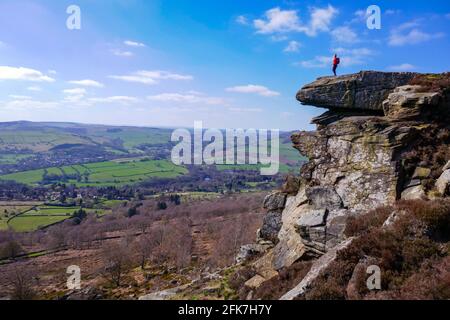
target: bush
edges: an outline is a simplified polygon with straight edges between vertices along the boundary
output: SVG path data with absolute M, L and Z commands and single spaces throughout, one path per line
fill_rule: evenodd
M 422 87 L 421 91 L 426 92 L 443 92 L 447 91 L 450 87 L 450 74 L 448 71 L 447 73 L 437 74 L 421 74 L 414 77 L 410 82 L 411 85 L 418 85 Z

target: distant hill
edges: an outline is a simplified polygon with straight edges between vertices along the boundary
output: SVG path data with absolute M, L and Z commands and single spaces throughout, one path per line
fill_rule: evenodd
M 169 143 L 172 129 L 156 128 L 132 127 L 92 125 L 72 123 L 31 122 L 20 121 L 18 122 L 6 122 L 0 123 L 0 152 L 5 151 L 18 151 L 45 152 L 56 148 L 67 147 L 72 145 L 77 146 L 83 145 L 88 146 L 102 146 L 109 149 L 121 152 L 136 152 L 135 148 L 143 144 L 149 145 L 164 144 Z

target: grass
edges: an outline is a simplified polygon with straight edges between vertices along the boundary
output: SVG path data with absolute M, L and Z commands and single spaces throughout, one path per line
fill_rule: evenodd
M 53 224 L 59 222 L 63 221 L 69 218 L 69 216 L 19 216 L 14 218 L 9 222 L 9 226 L 16 232 L 26 232 L 35 231 L 39 229 Z
M 34 204 L 26 205 L 18 205 L 12 202 L 11 204 L 1 202 L 0 207 L 0 230 L 7 230 L 8 226 L 7 221 L 12 217 L 18 214 L 26 211 L 31 209 L 33 205 Z
M 94 163 L 82 165 L 66 166 L 59 168 L 55 167 L 51 168 L 27 171 L 0 176 L 0 180 L 10 180 L 30 185 L 36 185 L 42 182 L 43 176 L 46 169 L 49 174 L 57 175 L 62 177 L 65 172 L 66 175 L 75 174 L 79 174 L 83 177 L 81 181 L 73 179 L 64 182 L 80 186 L 115 186 L 120 185 L 133 184 L 156 177 L 161 178 L 173 178 L 188 173 L 187 169 L 183 167 L 174 165 L 172 162 L 165 160 L 151 160 L 143 161 L 142 159 L 136 160 L 131 159 L 128 161 L 111 161 Z
M 50 150 L 53 147 L 63 144 L 93 144 L 86 139 L 66 133 L 59 132 L 51 129 L 33 130 L 16 130 L 0 130 L 0 144 L 14 148 L 18 150 L 23 149 L 28 149 L 37 152 L 42 152 Z
M 7 219 L 3 220 L 6 228 L 10 227 L 17 232 L 27 232 L 34 231 L 47 226 L 69 219 L 75 211 L 79 209 L 79 207 L 70 207 L 48 206 L 37 206 L 35 209 L 27 211 L 22 210 L 23 214 L 14 217 L 6 224 Z M 100 217 L 111 213 L 111 210 L 103 209 L 83 209 L 89 214 L 94 214 L 100 216 Z
M 299 151 L 294 148 L 291 143 L 282 143 L 280 140 L 279 152 L 280 164 L 279 173 L 287 173 L 293 170 L 298 170 L 298 162 L 307 160 L 308 159 L 300 155 Z M 217 169 L 221 171 L 228 170 L 240 170 L 259 171 L 263 167 L 269 167 L 269 165 L 255 164 L 257 165 L 245 164 L 240 165 L 236 164 L 229 165 L 225 164 L 223 165 L 216 165 Z
M 110 139 L 121 139 L 125 148 L 130 150 L 142 144 L 164 144 L 170 142 L 171 130 L 166 129 L 146 128 L 127 128 L 121 131 L 113 132 L 96 132 L 92 135 L 97 135 L 102 137 L 106 137 Z
M 20 160 L 22 160 L 28 158 L 32 156 L 31 154 L 0 154 L 0 165 L 4 165 L 15 164 Z
M 236 170 L 258 171 L 262 168 L 267 167 L 269 167 L 269 165 L 265 165 L 259 164 L 253 165 L 245 164 L 241 165 L 237 164 L 228 165 L 224 164 L 226 165 L 216 165 L 216 166 L 219 171 Z M 279 168 L 279 172 L 282 173 L 287 173 L 296 168 L 283 163 L 280 163 Z
M 70 207 L 66 207 L 47 205 L 43 205 L 37 202 L 24 202 L 6 201 L 4 202 L 0 202 L 0 230 L 7 230 L 11 227 L 14 231 L 21 232 L 25 232 L 34 231 L 38 229 L 70 218 L 75 211 L 80 208 L 75 206 Z M 83 208 L 87 213 L 97 215 L 99 218 L 112 213 L 112 207 L 119 205 L 126 201 L 120 200 L 105 200 L 100 203 L 100 208 Z
M 0 180 L 9 180 L 14 181 L 25 184 L 31 185 L 35 185 L 39 183 L 42 179 L 44 174 L 44 170 L 43 169 L 39 169 L 37 170 L 33 170 L 21 172 L 0 176 Z

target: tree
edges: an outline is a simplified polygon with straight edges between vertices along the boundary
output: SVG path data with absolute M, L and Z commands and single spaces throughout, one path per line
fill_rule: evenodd
M 139 262 L 142 270 L 144 270 L 148 259 L 151 255 L 152 252 L 154 248 L 155 242 L 147 235 L 143 235 L 137 239 L 134 243 L 133 246 L 134 250 L 138 256 Z
M 131 266 L 131 258 L 126 246 L 122 243 L 114 243 L 104 247 L 103 252 L 103 256 L 105 263 L 104 271 L 107 276 L 116 286 L 120 287 L 122 279 L 124 274 Z
M 174 194 L 176 195 L 171 195 L 170 197 L 170 201 L 176 205 L 177 205 L 177 206 L 181 204 L 181 196 L 178 194 Z
M 36 297 L 36 293 L 33 288 L 34 277 L 34 273 L 29 268 L 21 267 L 16 267 L 8 276 L 10 282 L 12 286 L 12 300 L 31 300 Z
M 134 216 L 139 214 L 139 213 L 136 207 L 132 207 L 128 209 L 126 216 L 129 218 L 133 217 Z
M 75 223 L 76 224 L 80 224 L 85 218 L 86 220 L 87 215 L 86 211 L 81 208 L 80 209 L 74 212 L 73 215 L 73 219 Z
M 166 202 L 162 201 L 161 201 L 157 203 L 157 209 L 160 210 L 166 210 L 167 208 L 168 207 Z
M 3 258 L 15 259 L 19 254 L 23 252 L 23 250 L 21 246 L 16 240 L 12 239 L 11 239 L 6 242 L 0 247 L 0 257 Z

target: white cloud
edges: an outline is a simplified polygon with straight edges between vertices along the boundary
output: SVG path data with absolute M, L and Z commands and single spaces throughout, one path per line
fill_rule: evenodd
M 343 43 L 354 43 L 358 42 L 358 36 L 355 31 L 354 31 L 350 28 L 346 26 L 342 26 L 335 29 L 331 32 L 331 34 L 333 38 L 336 42 Z
M 296 10 L 282 10 L 278 7 L 266 11 L 263 19 L 257 19 L 253 21 L 254 26 L 257 30 L 257 33 L 264 34 L 282 33 L 291 32 L 302 32 L 309 36 L 316 36 L 318 32 L 328 32 L 332 19 L 338 14 L 338 10 L 329 4 L 327 8 L 312 8 L 310 12 L 310 20 L 308 24 L 302 24 Z
M 236 23 L 243 25 L 248 25 L 249 23 L 248 18 L 243 15 L 239 15 L 241 16 L 236 17 Z
M 272 97 L 281 95 L 279 94 L 281 93 L 268 89 L 267 87 L 259 85 L 254 85 L 250 84 L 248 85 L 231 87 L 226 89 L 227 92 L 246 93 L 257 94 L 261 96 L 268 97 Z
M 369 49 L 365 48 L 346 49 L 344 48 L 337 48 L 332 51 L 340 56 L 341 62 L 341 67 L 350 67 L 350 66 L 366 64 L 367 63 L 367 59 L 374 55 L 374 52 Z M 323 68 L 330 67 L 331 69 L 333 56 L 331 55 L 329 56 L 316 56 L 314 59 L 302 61 L 296 64 L 302 67 L 307 68 Z
M 189 75 L 185 75 L 173 73 L 166 71 L 149 71 L 141 70 L 128 75 L 115 75 L 109 76 L 110 78 L 123 81 L 130 82 L 140 83 L 150 85 L 157 84 L 161 80 L 173 80 L 182 81 L 193 80 L 193 76 Z
M 339 55 L 340 55 L 341 63 L 341 67 L 348 67 L 356 65 L 360 65 L 367 64 L 367 59 L 368 59 L 376 54 L 370 49 L 366 48 L 355 48 L 351 49 L 341 48 L 335 48 L 333 51 Z M 331 62 L 331 57 L 330 60 Z
M 125 57 L 131 57 L 135 55 L 133 53 L 129 51 L 125 51 L 120 49 L 111 49 L 111 53 L 116 56 Z
M 423 31 L 419 29 L 420 24 L 416 20 L 411 22 L 405 23 L 394 29 L 391 32 L 388 43 L 392 46 L 399 46 L 419 44 L 425 42 L 436 39 L 442 38 L 445 34 L 441 32 L 437 33 L 428 33 Z
M 84 79 L 86 80 L 77 80 L 69 81 L 70 84 L 79 85 L 77 86 L 94 87 L 101 88 L 105 86 L 101 83 L 97 81 L 89 79 Z
M 329 31 L 329 27 L 333 18 L 338 14 L 338 10 L 329 4 L 327 8 L 313 8 L 311 14 L 311 20 L 308 28 L 304 30 L 306 34 L 312 36 L 316 35 L 318 31 L 324 32 Z
M 275 42 L 280 42 L 285 41 L 289 39 L 289 37 L 285 35 L 273 35 L 270 37 L 270 41 L 271 40 Z
M 358 18 L 363 19 L 367 17 L 368 17 L 367 10 L 358 10 L 354 12 L 354 15 Z
M 42 88 L 38 86 L 31 86 L 27 88 L 27 90 L 35 92 L 39 92 L 42 91 Z
M 9 95 L 9 98 L 16 100 L 31 100 L 32 98 L 28 96 L 20 95 Z
M 401 10 L 393 9 L 389 9 L 385 11 L 385 14 L 388 15 L 393 15 L 401 13 Z
M 109 96 L 111 97 L 93 98 L 87 99 L 91 102 L 96 103 L 115 103 L 128 104 L 138 102 L 139 100 L 138 98 L 129 96 Z
M 82 88 L 75 88 L 73 89 L 67 89 L 63 90 L 63 93 L 69 95 L 85 95 L 86 93 L 86 89 Z
M 48 70 L 48 74 L 55 75 L 58 73 L 54 70 Z
M 43 74 L 43 73 L 37 70 L 22 67 L 18 67 L 0 66 L 0 80 L 22 80 L 36 82 L 52 82 L 56 81 L 52 78 Z
M 266 34 L 281 32 L 286 32 L 297 31 L 301 28 L 300 24 L 300 20 L 297 15 L 297 11 L 293 10 L 282 10 L 278 7 L 266 11 L 264 15 L 265 19 L 257 19 L 253 21 L 254 26 L 257 30 L 257 33 Z
M 331 66 L 332 57 L 328 56 L 316 56 L 314 59 L 310 60 L 301 61 L 298 63 L 296 64 L 298 65 L 305 68 L 324 68 L 328 66 Z
M 145 47 L 147 46 L 143 43 L 130 40 L 126 40 L 125 42 L 124 40 L 124 44 L 127 46 L 134 47 Z
M 7 102 L 4 106 L 5 109 L 14 110 L 39 109 L 51 109 L 56 108 L 60 105 L 56 102 L 52 101 L 40 101 L 29 99 L 18 99 L 11 101 Z
M 63 90 L 63 93 L 66 95 L 64 99 L 64 102 L 75 103 L 79 103 L 81 102 L 86 103 L 84 100 L 85 96 L 87 92 L 86 89 L 82 88 L 75 88 L 71 89 L 67 89 Z
M 216 105 L 225 104 L 225 100 L 221 98 L 217 97 L 210 97 L 197 92 L 189 92 L 185 94 L 179 93 L 164 93 L 156 95 L 148 96 L 147 99 L 154 101 L 164 102 L 187 103 L 202 103 L 210 105 Z
M 400 71 L 398 72 L 405 71 L 411 71 L 417 68 L 413 65 L 408 63 L 404 63 L 402 64 L 388 67 L 387 69 L 391 71 Z
M 299 42 L 295 41 L 290 41 L 286 48 L 285 47 L 284 52 L 292 53 L 293 52 L 298 52 L 301 46 L 301 44 Z

